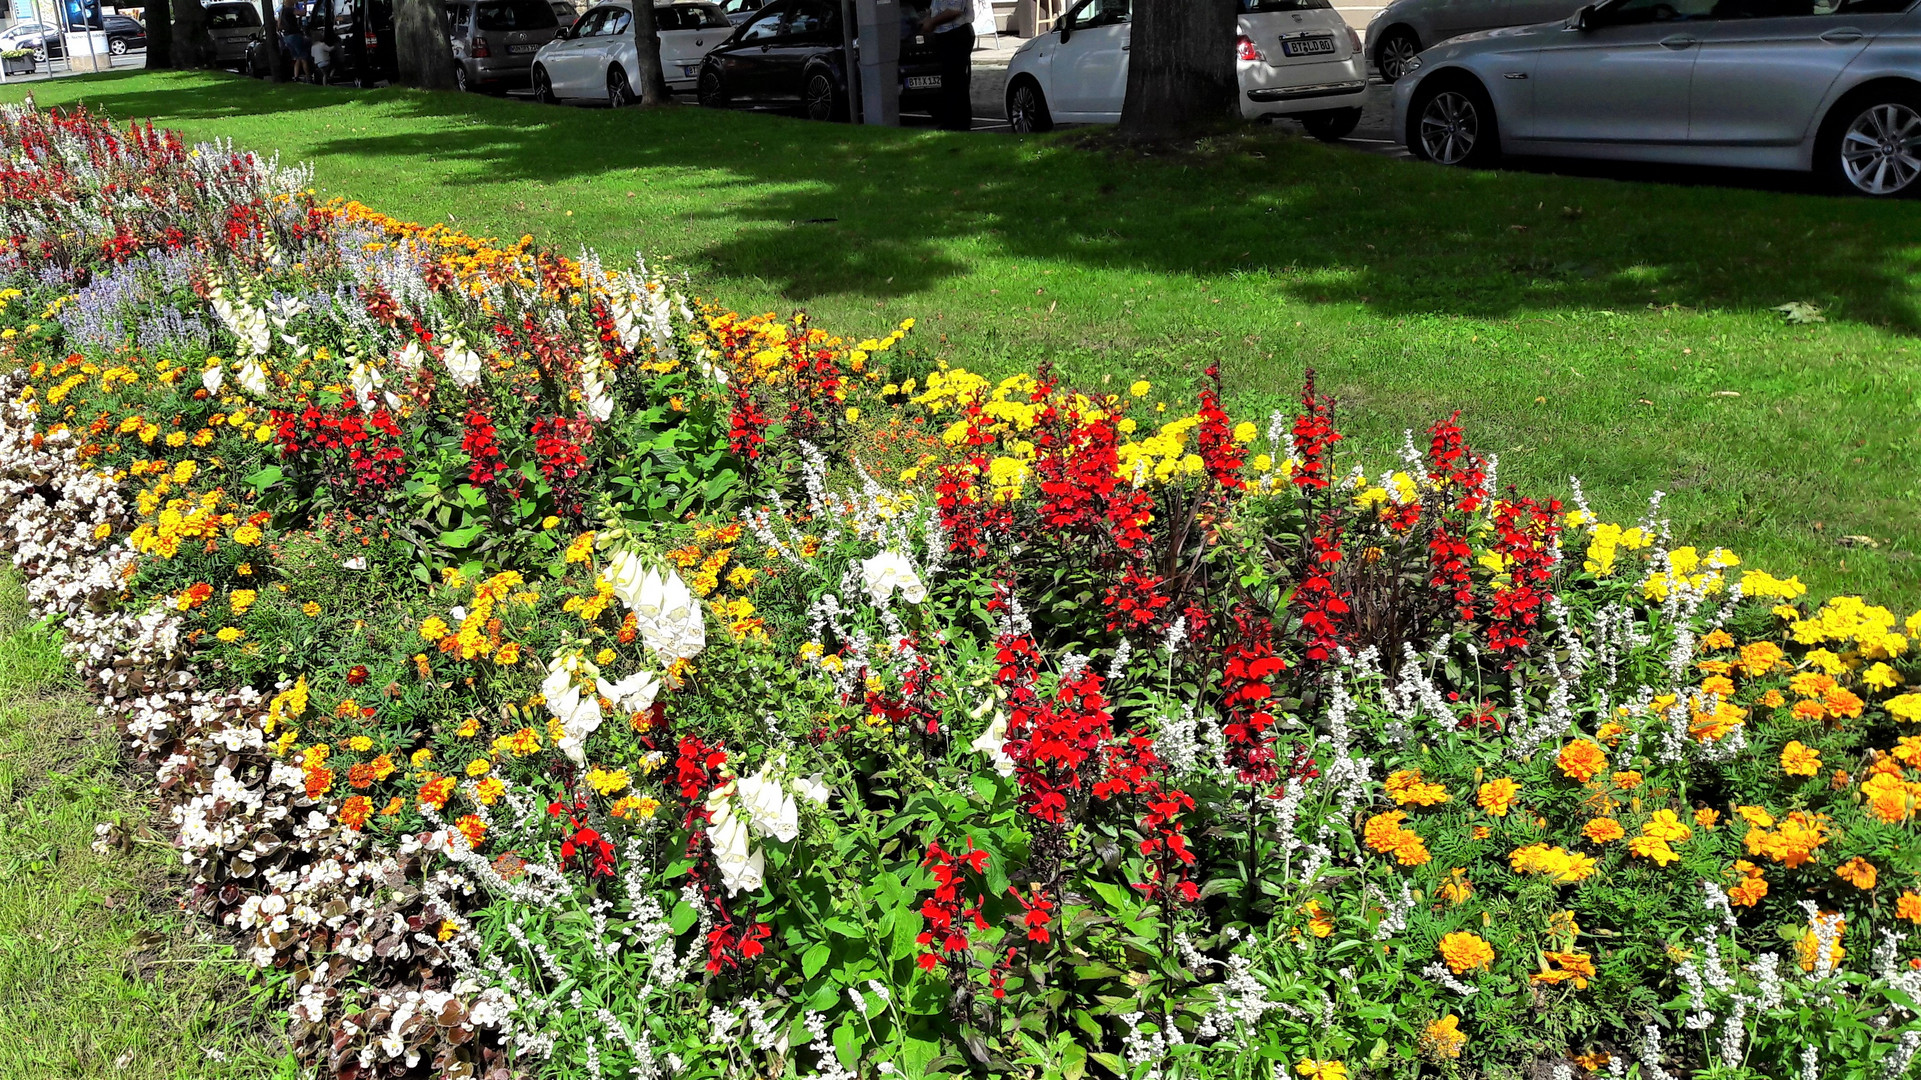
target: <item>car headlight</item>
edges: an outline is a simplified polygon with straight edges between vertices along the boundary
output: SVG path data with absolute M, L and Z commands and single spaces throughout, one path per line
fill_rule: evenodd
M 1411 75 L 1420 71 L 1423 66 L 1423 59 L 1418 55 L 1405 61 L 1402 72 L 1403 76 Z

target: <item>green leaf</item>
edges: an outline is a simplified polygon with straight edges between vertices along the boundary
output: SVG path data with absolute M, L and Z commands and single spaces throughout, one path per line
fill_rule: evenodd
M 472 525 L 442 533 L 439 539 L 442 545 L 454 549 L 464 548 L 478 538 L 485 529 L 485 522 L 477 522 Z
M 852 1069 L 858 1074 L 858 1066 L 861 1060 L 861 1031 L 857 1029 L 850 1019 L 844 1019 L 833 1033 L 833 1043 L 836 1054 L 844 1068 Z
M 824 942 L 815 944 L 806 950 L 802 957 L 802 968 L 804 977 L 811 979 L 826 965 L 831 957 L 831 947 Z
M 284 472 L 278 465 L 268 465 L 246 477 L 244 482 L 254 488 L 256 492 L 263 492 L 277 483 L 284 479 Z
M 1081 1080 L 1086 1070 L 1088 1051 L 1077 1043 L 1068 1043 L 1062 1055 L 1062 1075 L 1065 1080 Z
M 677 935 L 684 933 L 695 925 L 698 921 L 698 913 L 689 905 L 683 901 L 677 903 L 670 917 L 670 925 L 673 931 Z

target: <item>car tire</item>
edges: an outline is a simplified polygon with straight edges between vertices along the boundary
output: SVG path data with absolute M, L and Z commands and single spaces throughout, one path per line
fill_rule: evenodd
M 558 99 L 553 90 L 550 76 L 544 67 L 536 66 L 532 70 L 531 77 L 532 95 L 534 102 L 545 105 L 558 104 Z
M 1816 170 L 1830 191 L 1880 199 L 1921 196 L 1921 92 L 1899 83 L 1849 95 L 1836 105 L 1823 125 L 1815 149 Z
M 1432 78 L 1415 91 L 1407 118 L 1406 145 L 1417 159 L 1444 165 L 1472 168 L 1491 167 L 1500 161 L 1499 128 L 1493 106 L 1484 89 L 1472 78 L 1460 76 Z
M 807 117 L 812 120 L 824 122 L 844 121 L 848 115 L 845 99 L 836 81 L 828 71 L 822 68 L 817 68 L 806 75 L 803 87 L 803 102 Z
M 1006 103 L 1006 110 L 1010 128 L 1018 134 L 1044 133 L 1053 130 L 1054 124 L 1044 93 L 1038 83 L 1031 78 L 1020 78 L 1009 90 Z
M 1418 36 L 1405 26 L 1396 26 L 1385 32 L 1375 51 L 1376 66 L 1383 81 L 1390 84 L 1395 83 L 1406 74 L 1407 62 L 1422 51 Z
M 723 77 L 717 68 L 709 65 L 703 67 L 698 78 L 696 89 L 696 97 L 701 106 L 713 108 L 723 108 L 729 106 L 730 100 Z
M 49 57 L 48 50 L 43 46 L 34 49 L 33 54 L 36 64 L 43 65 L 49 63 Z
M 1311 113 L 1301 117 L 1301 121 L 1308 134 L 1321 141 L 1332 142 L 1344 139 L 1354 131 L 1362 118 L 1363 111 L 1360 107 Z
M 127 54 L 129 47 L 125 39 L 118 38 L 109 40 L 109 51 L 111 55 L 118 56 L 123 56 Z
M 623 68 L 616 65 L 610 68 L 607 78 L 607 90 L 609 106 L 613 108 L 624 108 L 636 104 L 638 99 Z

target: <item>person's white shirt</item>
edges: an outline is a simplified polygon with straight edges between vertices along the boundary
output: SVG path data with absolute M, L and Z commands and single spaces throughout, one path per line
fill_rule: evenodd
M 325 42 L 315 41 L 312 45 L 310 51 L 312 62 L 319 67 L 325 67 L 330 64 L 331 48 Z
M 972 0 L 933 0 L 928 17 L 936 17 L 948 11 L 958 11 L 964 13 L 965 17 L 944 23 L 934 28 L 934 33 L 943 33 L 960 28 L 972 26 L 974 15 Z

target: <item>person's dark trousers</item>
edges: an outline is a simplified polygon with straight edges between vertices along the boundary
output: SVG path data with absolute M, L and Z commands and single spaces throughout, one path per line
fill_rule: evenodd
M 962 27 L 933 35 L 941 70 L 942 84 L 936 119 L 942 127 L 951 130 L 970 130 L 972 121 L 970 91 L 972 56 L 977 36 L 971 26 Z

